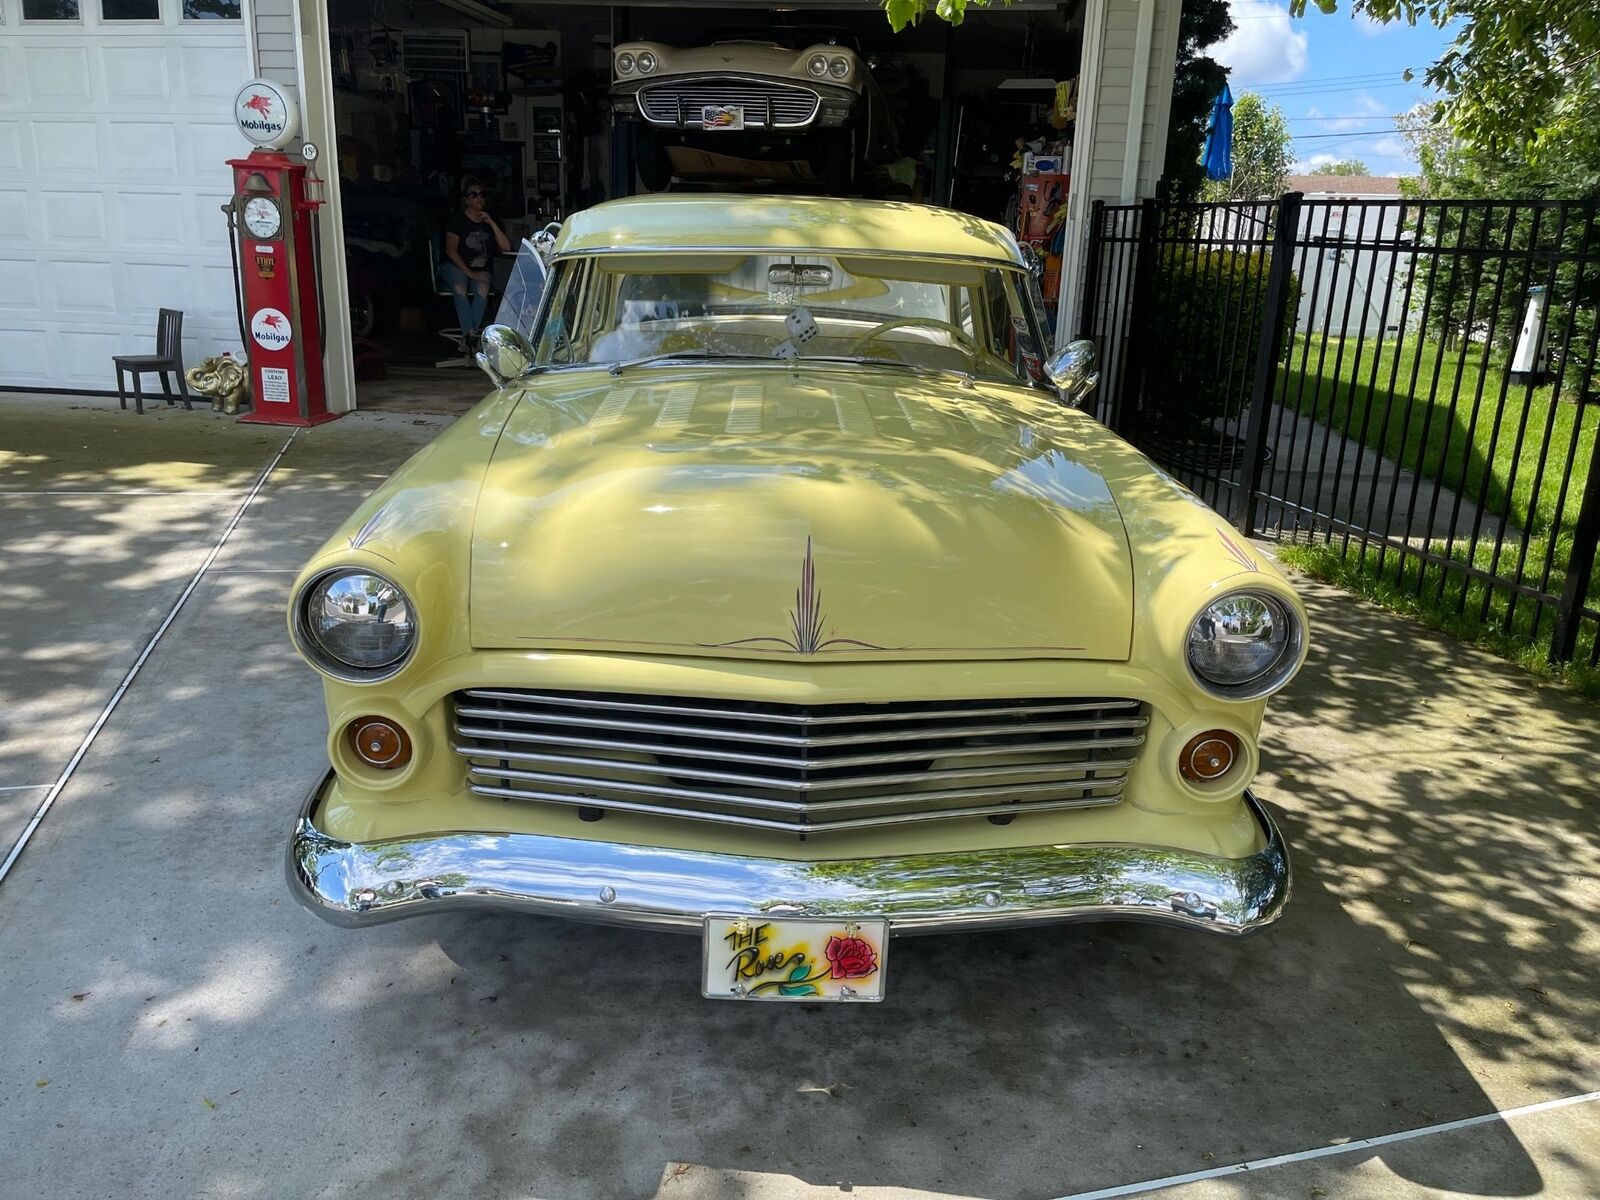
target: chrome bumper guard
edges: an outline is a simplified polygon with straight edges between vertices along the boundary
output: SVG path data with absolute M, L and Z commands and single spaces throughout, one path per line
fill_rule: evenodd
M 287 878 L 297 899 L 330 924 L 353 927 L 456 909 L 499 908 L 673 932 L 699 933 L 706 914 L 886 916 L 893 934 L 936 933 L 1078 920 L 1139 919 L 1237 937 L 1275 922 L 1289 897 L 1291 877 L 1286 848 L 1273 819 L 1250 792 L 1244 797 L 1267 842 L 1254 856 L 1232 859 L 1161 847 L 1110 845 L 1064 845 L 867 859 L 800 861 L 622 844 L 552 836 L 461 832 L 360 844 L 339 842 L 316 829 L 311 816 L 332 772 L 311 791 L 294 828 L 287 852 Z

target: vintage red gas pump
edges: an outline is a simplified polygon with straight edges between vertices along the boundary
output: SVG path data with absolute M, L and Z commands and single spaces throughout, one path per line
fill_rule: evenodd
M 257 79 L 244 86 L 236 98 L 236 121 L 244 135 L 259 145 L 245 158 L 228 160 L 234 174 L 234 196 L 230 205 L 243 298 L 243 317 L 251 376 L 252 408 L 242 421 L 307 427 L 336 418 L 326 404 L 314 221 L 321 202 L 307 195 L 307 165 L 294 161 L 281 150 L 296 134 L 297 116 L 292 98 L 270 81 Z

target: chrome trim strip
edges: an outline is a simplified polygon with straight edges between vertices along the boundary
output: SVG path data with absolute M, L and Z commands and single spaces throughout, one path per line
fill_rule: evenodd
M 523 834 L 464 831 L 354 845 L 325 836 L 313 823 L 317 804 L 333 775 L 330 770 L 307 796 L 288 842 L 285 862 L 290 890 L 301 903 L 330 924 L 352 927 L 456 909 L 497 908 L 697 935 L 707 913 L 887 917 L 894 936 L 1079 920 L 1126 919 L 1152 921 L 1223 935 L 1249 934 L 1278 920 L 1291 891 L 1291 872 L 1284 841 L 1271 817 L 1249 791 L 1243 797 L 1267 844 L 1257 853 L 1238 860 L 1154 846 L 1059 845 L 818 863 Z
M 1016 715 L 1054 714 L 1068 712 L 1116 710 L 1137 710 L 1141 703 L 1138 699 L 1114 698 L 1066 703 L 1051 702 L 1032 706 L 1011 704 L 1007 707 L 981 707 L 931 710 L 883 711 L 888 706 L 874 706 L 879 712 L 868 714 L 810 716 L 794 713 L 759 712 L 742 708 L 709 708 L 683 704 L 658 704 L 624 701 L 609 695 L 479 689 L 464 689 L 460 694 L 476 699 L 505 701 L 515 703 L 643 713 L 665 716 L 686 716 L 795 725 L 827 725 L 886 721 L 911 721 Z
M 825 735 L 817 737 L 770 733 L 753 733 L 746 729 L 660 724 L 530 711 L 500 710 L 458 704 L 455 709 L 458 716 L 534 725 L 576 726 L 580 728 L 663 735 L 809 749 L 955 738 L 987 737 L 1037 733 L 1057 733 L 1146 727 L 1149 719 L 1143 716 L 1085 721 L 1051 721 L 1027 724 L 955 726 L 917 731 L 914 735 L 900 728 L 880 732 Z M 895 718 L 890 713 L 862 724 L 891 724 Z M 737 714 L 728 714 L 727 721 L 738 721 Z
M 858 775 L 815 780 L 787 779 L 744 774 L 675 763 L 665 766 L 657 762 L 606 757 L 553 754 L 455 744 L 452 749 L 465 759 L 567 766 L 696 779 L 766 790 L 810 793 L 948 780 L 1030 776 L 1057 778 L 1074 773 L 1093 773 L 1119 776 L 1133 765 L 1133 758 L 1105 759 L 1079 763 L 1056 761 L 1041 763 L 1032 762 L 969 767 L 940 768 L 886 775 Z
M 1090 742 L 1081 740 L 971 747 L 941 747 L 936 750 L 896 751 L 815 759 L 792 758 L 667 744 L 630 742 L 562 735 L 486 729 L 478 726 L 457 726 L 457 733 L 462 736 L 495 741 L 521 742 L 680 757 L 792 768 L 821 769 L 924 760 L 934 758 L 941 760 L 991 757 L 1023 753 L 1038 754 L 1099 748 L 1119 748 L 1143 745 L 1143 734 L 1125 738 L 1102 738 Z
M 1120 802 L 1120 784 L 1115 795 L 1028 801 L 1025 808 L 1015 803 L 897 812 L 878 816 L 794 821 L 691 809 L 571 793 L 493 787 L 472 783 L 468 789 L 478 795 L 558 804 L 573 807 L 599 809 L 706 822 L 724 826 L 732 825 L 793 835 L 831 832 L 885 825 L 899 825 L 935 820 L 987 816 L 1015 816 L 1044 811 L 1108 806 Z
M 758 808 L 781 812 L 824 814 L 845 809 L 867 807 L 892 807 L 961 799 L 1015 797 L 1025 803 L 1030 796 L 1049 795 L 1065 800 L 1062 792 L 1078 791 L 1084 798 L 1100 789 L 1114 788 L 1113 797 L 1121 791 L 1122 779 L 1049 781 L 1044 783 L 1013 784 L 907 792 L 838 799 L 793 800 L 715 792 L 674 786 L 553 772 L 535 772 L 512 767 L 470 766 L 467 773 L 470 779 L 502 780 L 502 786 L 482 793 L 536 799 L 547 798 L 542 790 L 510 787 L 511 780 L 694 802 Z M 662 814 L 718 822 L 728 818 L 720 812 L 665 806 L 647 806 Z M 825 821 L 786 823 L 784 827 L 803 831 L 825 827 Z M 583 805 L 590 801 L 589 793 L 564 793 L 568 803 Z M 956 816 L 966 809 L 933 809 L 932 816 Z M 1018 813 L 1036 811 L 1038 806 L 1028 801 L 1025 806 L 1012 809 Z M 912 820 L 909 814 L 898 814 L 895 819 Z M 481 790 L 478 784 L 470 784 L 475 791 Z

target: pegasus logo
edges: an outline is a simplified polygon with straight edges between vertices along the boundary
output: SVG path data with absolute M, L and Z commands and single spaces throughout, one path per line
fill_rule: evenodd
M 264 119 L 270 119 L 272 100 L 271 96 L 260 94 L 253 94 L 242 104 L 245 109 L 255 112 Z
M 283 318 L 275 314 L 269 314 L 262 317 L 262 323 L 271 329 L 276 330 L 284 323 Z

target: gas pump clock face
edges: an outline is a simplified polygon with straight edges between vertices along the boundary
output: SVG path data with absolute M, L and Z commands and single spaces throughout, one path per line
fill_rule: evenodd
M 279 208 L 275 201 L 266 197 L 255 197 L 248 200 L 243 209 L 243 221 L 248 232 L 254 237 L 261 239 L 273 239 L 279 234 L 281 225 L 281 216 Z

